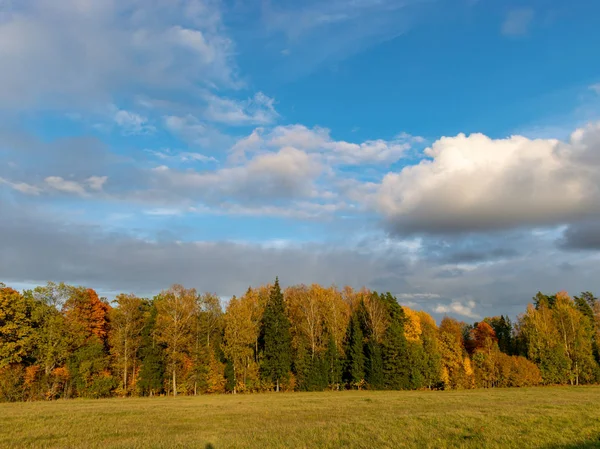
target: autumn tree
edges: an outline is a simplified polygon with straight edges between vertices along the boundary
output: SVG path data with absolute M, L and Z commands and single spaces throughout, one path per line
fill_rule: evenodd
M 442 369 L 441 362 L 442 359 L 438 334 L 438 328 L 435 321 L 430 315 L 423 311 L 418 311 L 417 315 L 420 321 L 420 327 L 421 331 L 420 338 L 423 349 L 423 358 L 421 363 L 423 371 L 423 384 L 430 389 L 438 386 L 440 382 L 441 370 Z
M 59 284 L 50 282 L 45 286 L 39 286 L 32 290 L 26 291 L 25 295 L 29 296 L 34 304 L 33 319 L 36 328 L 34 356 L 43 369 L 46 379 L 49 383 L 47 387 L 49 397 L 55 397 L 58 388 L 63 386 L 65 375 L 55 376 L 51 375 L 54 370 L 64 367 L 67 359 L 73 348 L 73 337 L 70 333 L 64 315 L 61 310 L 70 294 L 71 288 L 63 283 Z
M 576 305 L 566 292 L 559 292 L 556 296 L 556 300 L 553 309 L 554 318 L 561 341 L 564 345 L 565 354 L 570 360 L 570 370 L 569 379 L 571 383 L 578 385 L 581 381 L 588 382 L 595 380 L 598 375 L 598 366 L 593 356 L 592 342 L 593 340 L 593 328 L 590 319 L 577 308 Z
M 460 323 L 454 319 L 448 317 L 444 317 L 439 328 L 439 340 L 442 359 L 442 368 L 441 379 L 444 385 L 444 388 L 451 389 L 470 388 L 473 382 L 473 372 L 463 342 L 463 336 L 462 327 Z
M 193 339 L 197 314 L 197 294 L 195 289 L 186 289 L 180 285 L 174 285 L 169 289 L 162 292 L 155 298 L 157 311 L 156 328 L 158 340 L 165 345 L 172 382 L 172 395 L 177 396 L 177 373 L 181 370 L 185 357 L 189 352 Z
M 118 306 L 111 309 L 109 314 L 111 326 L 111 330 L 109 336 L 110 350 L 115 360 L 115 367 L 121 371 L 122 392 L 127 395 L 130 385 L 130 379 L 134 379 L 138 365 L 138 354 L 142 341 L 142 331 L 145 324 L 145 320 L 148 309 L 148 301 L 131 294 L 121 294 L 116 297 L 115 302 Z
M 527 357 L 539 367 L 545 384 L 561 384 L 568 381 L 571 362 L 566 353 L 564 341 L 561 345 L 561 338 L 555 323 L 554 316 L 550 305 L 554 303 L 549 301 L 544 297 L 538 297 L 534 307 L 531 303 L 527 308 L 526 313 L 520 317 L 518 329 L 526 350 Z
M 277 277 L 271 291 L 270 296 L 265 308 L 261 325 L 261 345 L 263 356 L 261 369 L 264 377 L 270 381 L 275 383 L 277 392 L 279 391 L 281 381 L 288 378 L 291 367 L 291 346 L 290 323 L 285 310 L 285 305 L 283 295 L 280 288 L 278 279 Z
M 251 310 L 249 301 L 241 301 L 234 296 L 229 302 L 225 316 L 225 320 L 223 344 L 223 351 L 226 357 L 232 362 L 233 374 L 233 392 L 236 393 L 240 385 L 245 389 L 246 379 L 246 371 L 253 353 L 253 346 L 255 335 L 254 324 L 252 320 Z
M 506 354 L 513 355 L 515 351 L 513 337 L 513 329 L 511 321 L 508 316 L 501 315 L 499 316 L 491 317 L 483 319 L 492 327 L 496 336 L 500 351 Z
M 0 368 L 13 364 L 21 363 L 30 353 L 33 347 L 34 339 L 34 331 L 32 327 L 32 317 L 31 319 L 32 306 L 30 302 L 21 294 L 12 288 L 4 286 L 0 286 Z
M 67 322 L 76 340 L 78 345 L 84 345 L 94 338 L 105 346 L 108 333 L 109 326 L 108 321 L 109 304 L 105 300 L 101 300 L 93 289 L 82 287 L 69 287 L 69 296 L 63 307 L 63 312 Z

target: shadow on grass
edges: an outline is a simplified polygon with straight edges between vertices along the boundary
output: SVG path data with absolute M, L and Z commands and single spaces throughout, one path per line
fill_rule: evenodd
M 215 449 L 215 446 L 213 444 L 209 443 L 207 443 L 205 447 L 205 449 Z

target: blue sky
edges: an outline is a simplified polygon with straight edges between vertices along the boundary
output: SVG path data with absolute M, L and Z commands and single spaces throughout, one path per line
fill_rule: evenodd
M 538 290 L 600 291 L 595 270 L 600 258 L 600 58 L 594 57 L 600 43 L 599 2 L 452 0 L 257 1 L 179 0 L 26 0 L 0 4 L 0 279 L 20 287 L 52 280 L 89 285 L 109 295 L 122 290 L 149 295 L 178 282 L 227 297 L 279 276 L 284 284 L 314 282 L 389 290 L 413 307 L 469 319 L 500 313 L 517 314 Z

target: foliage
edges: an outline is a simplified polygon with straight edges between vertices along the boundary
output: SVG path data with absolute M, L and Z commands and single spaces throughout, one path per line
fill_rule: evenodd
M 541 384 L 578 385 L 599 382 L 600 304 L 590 291 L 571 298 L 565 291 L 550 295 L 539 293 L 514 324 L 504 315 L 486 318 L 474 323 L 465 323 L 445 316 L 438 325 L 430 314 L 401 306 L 392 294 L 314 285 L 291 286 L 282 291 L 277 278 L 274 284 L 249 289 L 240 297 L 232 297 L 223 313 L 219 296 L 175 285 L 149 300 L 129 294 L 118 294 L 111 305 L 90 288 L 52 283 L 20 293 L 0 283 L 0 401 L 50 400 L 75 397 L 96 398 L 114 396 L 195 395 L 205 393 L 246 393 L 268 391 L 314 391 L 350 389 L 457 389 L 536 386 Z

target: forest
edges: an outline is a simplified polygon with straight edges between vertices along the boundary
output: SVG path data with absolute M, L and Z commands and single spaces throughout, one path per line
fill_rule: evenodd
M 476 323 L 467 323 L 445 316 L 439 324 L 427 313 L 401 306 L 393 294 L 316 285 L 293 285 L 282 290 L 277 278 L 273 284 L 248 289 L 242 296 L 231 298 L 223 311 L 219 296 L 174 285 L 150 299 L 119 293 L 112 302 L 102 298 L 91 288 L 52 283 L 20 292 L 0 282 L 0 401 L 18 401 L 137 396 L 359 389 L 386 390 L 459 389 L 600 383 L 600 302 L 590 291 L 571 298 L 565 291 L 550 295 L 538 293 L 514 323 L 506 316 L 487 317 Z

